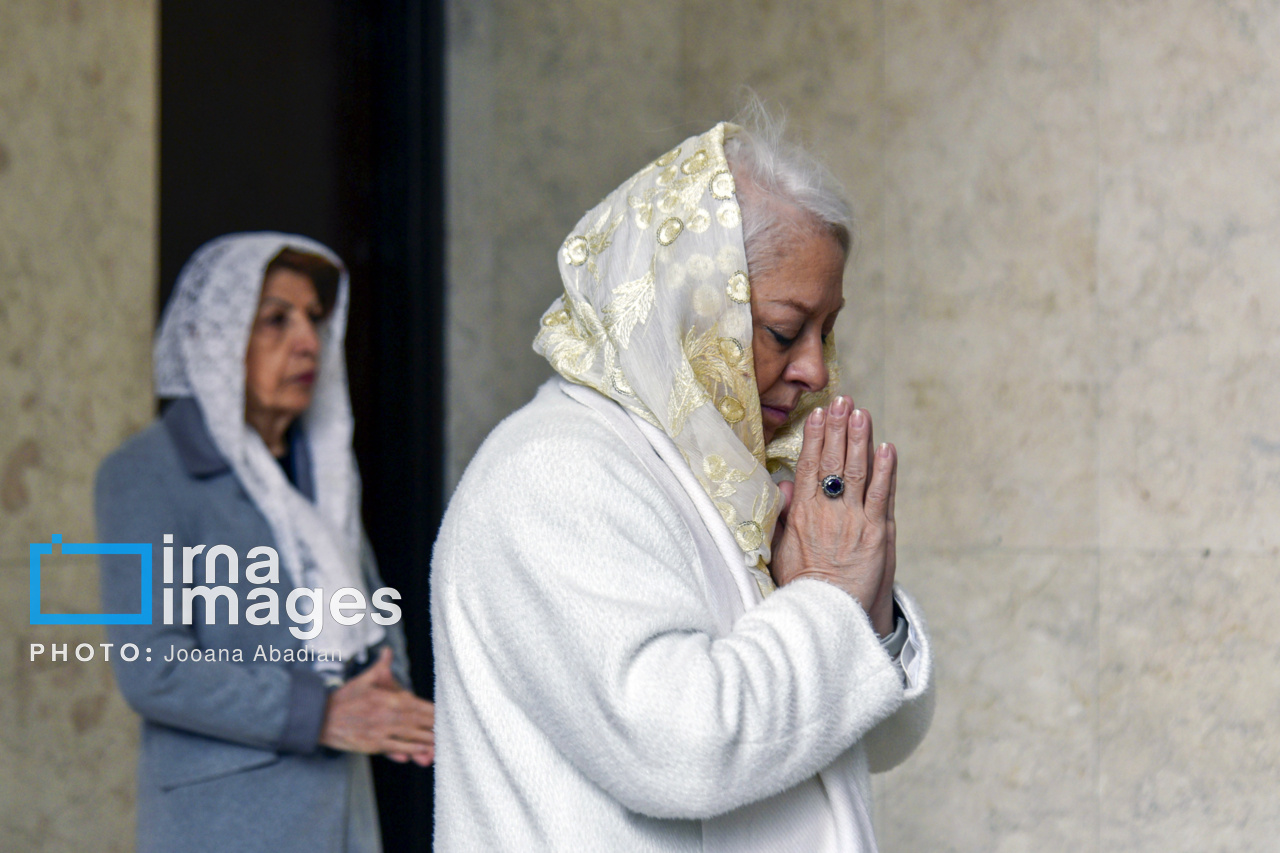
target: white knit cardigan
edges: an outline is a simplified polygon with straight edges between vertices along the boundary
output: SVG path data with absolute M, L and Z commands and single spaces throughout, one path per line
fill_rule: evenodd
M 431 584 L 436 683 L 435 849 L 441 851 L 874 851 L 869 774 L 899 764 L 922 740 L 932 714 L 932 658 L 921 615 L 910 598 L 896 590 L 911 633 L 903 657 L 907 687 L 855 599 L 835 587 L 816 580 L 796 581 L 762 600 L 726 527 L 668 439 L 593 391 L 555 379 L 493 431 L 471 462 L 450 504 L 434 552 Z

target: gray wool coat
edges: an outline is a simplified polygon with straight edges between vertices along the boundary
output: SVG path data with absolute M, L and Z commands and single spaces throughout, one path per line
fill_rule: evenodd
M 280 624 L 249 625 L 247 593 L 257 588 L 244 575 L 250 549 L 275 542 L 268 524 L 217 450 L 194 400 L 178 400 L 154 424 L 129 440 L 103 462 L 97 475 L 95 502 L 99 542 L 152 543 L 152 625 L 108 625 L 115 677 L 127 702 L 142 717 L 138 780 L 137 827 L 139 852 L 375 853 L 381 846 L 368 757 L 333 751 L 318 744 L 328 689 L 309 662 L 284 662 L 286 656 L 297 658 L 305 643 L 292 635 L 285 602 L 293 586 L 282 569 L 279 585 Z M 215 624 L 207 624 L 203 599 L 195 598 L 193 625 L 181 625 L 182 546 L 228 545 L 240 556 L 240 578 L 231 585 L 240 600 L 238 624 L 230 624 L 226 601 L 217 602 Z M 139 613 L 141 592 L 137 555 L 100 557 L 103 613 Z M 163 535 L 172 535 L 175 624 L 163 625 Z M 400 623 L 386 626 L 397 678 L 408 687 L 408 662 Z M 298 489 L 310 496 L 312 479 L 304 441 L 294 442 Z M 366 543 L 362 561 L 368 591 L 384 586 Z M 138 646 L 138 658 L 126 662 L 119 653 L 127 642 Z M 196 559 L 196 584 L 203 583 L 203 558 Z M 219 560 L 218 584 L 226 584 L 225 561 Z

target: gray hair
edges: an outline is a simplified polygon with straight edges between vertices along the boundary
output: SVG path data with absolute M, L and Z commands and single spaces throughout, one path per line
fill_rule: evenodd
M 855 230 L 853 212 L 840 184 L 828 168 L 798 145 L 784 139 L 785 117 L 776 119 L 770 115 L 758 97 L 753 92 L 733 122 L 741 127 L 725 143 L 725 152 L 737 187 L 749 273 L 753 275 L 773 267 L 794 239 L 817 230 L 825 230 L 838 242 L 847 261 L 853 247 Z

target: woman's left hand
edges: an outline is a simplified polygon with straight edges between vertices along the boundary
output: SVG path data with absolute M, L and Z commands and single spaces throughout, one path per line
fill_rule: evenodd
M 419 764 L 429 764 L 434 757 L 434 704 L 417 697 L 396 682 L 391 672 L 391 648 L 384 648 L 372 666 L 330 694 L 320 737 L 321 744 L 343 751 L 411 757 Z

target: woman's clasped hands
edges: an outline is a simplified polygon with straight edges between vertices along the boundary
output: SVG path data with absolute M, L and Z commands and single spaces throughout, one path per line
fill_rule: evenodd
M 893 589 L 896 564 L 894 507 L 897 459 L 893 444 L 881 444 L 878 449 L 873 446 L 871 417 L 865 409 L 856 409 L 848 397 L 836 397 L 828 410 L 816 408 L 806 420 L 794 484 L 782 482 L 783 507 L 774 539 L 771 573 L 779 587 L 801 578 L 815 578 L 837 586 L 856 598 L 866 611 L 877 634 L 886 637 L 893 629 Z M 823 490 L 823 480 L 833 474 L 843 479 L 844 493 L 832 498 Z
M 375 663 L 330 694 L 319 742 L 334 749 L 367 754 L 385 754 L 388 758 L 402 763 L 411 760 L 422 766 L 430 765 L 434 757 L 434 706 L 403 687 L 394 678 L 391 668 L 392 653 L 390 648 L 384 647 Z

